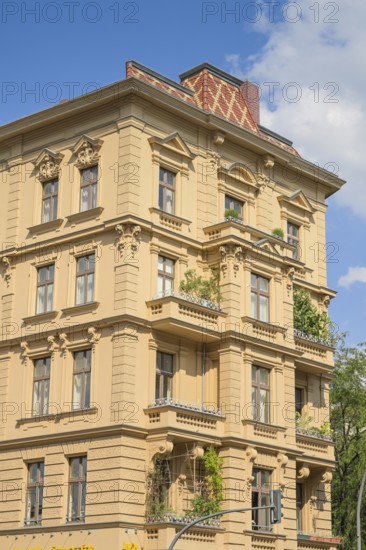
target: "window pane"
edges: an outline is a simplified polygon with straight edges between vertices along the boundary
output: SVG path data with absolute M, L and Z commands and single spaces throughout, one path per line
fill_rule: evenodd
M 261 368 L 260 371 L 260 383 L 265 385 L 269 385 L 269 370 L 264 368 Z
M 45 267 L 38 269 L 38 281 L 39 283 L 43 283 L 46 281 L 47 273 L 47 268 Z
M 167 213 L 173 213 L 174 209 L 174 203 L 173 205 L 174 199 L 174 193 L 173 191 L 169 189 L 165 189 L 166 193 L 165 195 L 166 199 L 166 207 L 165 209 Z
M 167 294 L 173 290 L 173 279 L 167 278 L 165 280 L 165 293 Z
M 88 274 L 87 279 L 87 302 L 89 302 L 93 301 L 94 291 L 94 273 L 90 273 L 92 274 Z
M 171 378 L 167 376 L 164 376 L 163 379 L 163 397 L 165 397 L 167 398 L 171 397 Z
M 86 408 L 90 407 L 90 372 L 89 372 L 85 374 L 85 396 L 83 406 Z
M 268 292 L 268 280 L 262 277 L 260 277 L 259 280 L 259 286 L 261 291 L 263 291 Z
M 88 205 L 88 200 L 90 187 L 84 187 L 82 189 L 81 187 L 80 204 L 80 211 L 83 211 L 88 210 L 89 206 Z
M 165 261 L 165 272 L 168 274 L 173 274 L 174 266 L 174 261 L 170 259 L 166 258 Z
M 97 186 L 95 183 L 92 187 L 92 202 L 91 207 L 94 208 L 97 206 Z
M 46 223 L 46 222 L 50 221 L 51 203 L 51 199 L 45 199 L 44 201 L 43 199 L 42 218 L 42 222 Z
M 161 295 L 163 294 L 164 284 L 164 278 L 160 275 L 158 275 L 158 291 L 159 295 Z
M 83 369 L 84 357 L 84 351 L 74 352 L 74 371 L 80 371 Z
M 29 482 L 35 483 L 38 481 L 37 476 L 38 467 L 38 463 L 34 463 L 29 465 Z
M 160 375 L 158 374 L 156 374 L 155 385 L 155 397 L 157 400 L 160 396 Z
M 159 188 L 159 208 L 163 210 L 164 208 L 164 186 L 160 185 Z
M 78 478 L 79 476 L 79 457 L 75 457 L 77 458 L 72 458 L 70 461 L 70 477 L 73 478 Z
M 256 294 L 252 292 L 251 295 L 251 316 L 254 318 L 258 317 L 257 316 L 257 312 L 256 308 L 257 304 L 257 296 Z
M 164 371 L 172 373 L 173 371 L 173 356 L 172 356 L 168 354 L 164 354 Z
M 27 521 L 35 521 L 36 519 L 36 488 L 32 488 L 27 490 Z
M 36 381 L 33 385 L 33 415 L 37 416 L 41 414 L 41 409 L 40 411 L 41 405 L 41 383 L 40 381 Z
M 86 257 L 84 256 L 80 257 L 79 257 L 77 261 L 77 269 L 78 273 L 83 272 L 86 270 Z
M 47 288 L 47 311 L 51 311 L 52 310 L 53 302 L 53 284 L 49 284 Z
M 256 282 L 257 278 L 255 274 L 251 274 L 251 285 L 253 288 L 256 287 Z
M 76 300 L 76 304 L 83 304 L 85 299 L 84 298 L 84 292 L 85 280 L 85 276 L 80 276 L 78 277 L 77 278 L 77 285 Z
M 71 483 L 69 489 L 70 493 L 69 500 L 69 516 L 70 518 L 74 518 L 78 517 L 78 484 L 76 483 Z
M 252 368 L 252 381 L 255 382 L 256 382 L 256 377 L 257 369 L 254 365 Z
M 83 375 L 81 374 L 74 374 L 73 381 L 73 409 L 77 409 L 82 407 L 82 379 Z
M 259 319 L 265 322 L 268 322 L 268 297 L 260 296 L 259 299 L 259 309 L 260 307 L 259 315 Z
M 49 380 L 45 380 L 43 383 L 44 390 L 43 409 L 41 412 L 41 414 L 48 414 L 49 394 L 49 388 L 50 382 Z

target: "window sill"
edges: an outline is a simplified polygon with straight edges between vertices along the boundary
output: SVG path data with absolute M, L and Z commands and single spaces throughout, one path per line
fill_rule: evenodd
M 75 409 L 71 409 L 66 411 L 62 411 L 54 413 L 50 413 L 46 415 L 37 415 L 29 417 L 21 418 L 16 421 L 17 425 L 29 423 L 43 422 L 52 421 L 58 421 L 62 418 L 72 417 L 85 417 L 85 415 L 92 415 L 98 412 L 99 410 L 97 406 L 92 406 L 94 407 Z
M 82 314 L 90 312 L 95 310 L 99 307 L 100 303 L 95 301 L 91 302 L 90 302 L 83 304 L 77 305 L 66 308 L 61 309 L 63 315 L 66 316 L 70 316 Z
M 100 206 L 95 208 L 94 208 L 66 216 L 67 219 L 69 223 L 74 224 L 92 219 L 98 220 L 104 209 L 104 208 Z
M 85 523 L 85 517 L 77 518 L 68 518 L 67 516 L 66 521 L 67 524 L 74 523 Z
M 241 319 L 243 323 L 249 323 L 260 328 L 268 330 L 272 332 L 286 334 L 287 330 L 287 328 L 283 327 L 278 324 L 275 324 L 257 319 L 249 316 L 245 316 L 241 318 Z
M 26 325 L 38 324 L 42 322 L 46 322 L 51 320 L 57 317 L 58 312 L 54 310 L 48 312 L 36 314 L 35 315 L 22 318 L 23 323 Z
M 33 234 L 39 234 L 47 232 L 56 230 L 61 226 L 63 222 L 63 218 L 57 218 L 59 219 L 48 221 L 50 222 L 43 222 L 40 224 L 35 225 L 27 228 L 28 231 Z

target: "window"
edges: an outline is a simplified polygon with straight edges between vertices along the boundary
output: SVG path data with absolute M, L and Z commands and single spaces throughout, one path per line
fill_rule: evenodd
M 44 313 L 52 311 L 53 306 L 54 276 L 54 264 L 50 264 L 50 265 L 38 268 L 37 271 L 37 289 L 36 312 L 38 314 Z
M 52 221 L 57 219 L 58 197 L 58 181 L 57 179 L 45 182 L 42 187 L 42 209 L 41 222 L 44 223 Z
M 302 415 L 302 411 L 304 403 L 304 390 L 301 388 L 295 388 L 295 414 Z
M 253 475 L 254 479 L 252 485 L 252 507 L 266 506 L 270 506 L 270 472 L 271 471 L 253 468 Z M 272 530 L 270 523 L 270 509 L 256 510 L 252 510 L 252 530 L 265 530 L 267 531 Z
M 303 528 L 302 516 L 304 503 L 304 496 L 303 485 L 299 483 L 296 483 L 296 512 L 297 526 L 297 530 L 298 532 L 302 532 Z
M 159 208 L 164 211 L 168 213 L 174 214 L 175 208 L 175 202 L 174 198 L 175 192 L 175 175 L 174 173 L 163 168 L 160 168 L 159 179 Z
M 243 219 L 243 207 L 244 203 L 243 202 L 232 197 L 228 195 L 225 195 L 225 210 L 229 209 L 231 210 L 235 210 L 238 214 L 238 219 L 242 221 Z
M 287 242 L 296 247 L 293 251 L 293 258 L 296 259 L 300 259 L 299 233 L 299 226 L 296 225 L 288 221 L 287 226 Z
M 85 519 L 86 488 L 87 458 L 86 456 L 80 456 L 76 457 L 70 458 L 69 463 L 69 495 L 68 514 L 67 521 L 79 521 Z
M 80 351 L 74 353 L 73 385 L 73 410 L 88 408 L 90 407 L 90 389 L 91 367 L 91 349 L 88 349 Z
M 158 256 L 158 292 L 159 296 L 163 296 L 171 294 L 174 288 L 174 261 L 168 258 L 162 256 Z
M 40 416 L 48 414 L 49 395 L 50 383 L 50 375 L 51 357 L 44 357 L 46 358 L 41 358 L 34 361 L 33 395 L 32 414 L 34 416 Z
M 94 300 L 94 283 L 95 261 L 95 257 L 94 253 L 89 255 L 77 258 L 76 288 L 76 305 L 79 305 L 91 302 Z
M 81 170 L 81 182 L 80 205 L 80 211 L 85 211 L 97 207 L 97 196 L 98 174 L 98 166 L 94 166 Z
M 156 376 L 155 399 L 170 399 L 172 392 L 173 363 L 173 355 L 161 352 L 157 352 Z
M 261 276 L 251 273 L 251 316 L 256 319 L 266 322 L 270 321 L 269 320 L 269 280 Z
M 27 489 L 26 502 L 26 513 L 25 524 L 40 524 L 42 520 L 43 493 L 44 471 L 44 462 L 28 463 Z
M 253 419 L 260 422 L 269 423 L 270 421 L 270 373 L 269 369 L 257 366 L 252 366 L 252 409 Z

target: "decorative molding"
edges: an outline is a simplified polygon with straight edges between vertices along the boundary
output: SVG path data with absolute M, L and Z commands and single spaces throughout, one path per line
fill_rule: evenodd
M 190 459 L 194 460 L 198 458 L 199 459 L 203 458 L 204 453 L 204 449 L 202 446 L 198 445 L 197 445 L 190 451 L 189 455 Z
M 330 304 L 330 296 L 326 294 L 322 294 L 321 296 L 320 294 L 319 301 L 320 305 L 322 306 L 324 310 L 327 310 Z
M 280 451 L 277 455 L 278 473 L 278 481 L 280 488 L 284 488 L 286 484 L 284 477 L 285 469 L 288 462 L 288 456 L 285 454 L 281 452 Z
M 34 163 L 36 170 L 38 171 L 37 178 L 39 181 L 44 182 L 54 179 L 58 178 L 60 171 L 60 167 L 61 161 L 64 155 L 54 152 L 49 149 L 45 148 L 37 158 Z
M 66 355 L 69 344 L 69 342 L 66 333 L 60 333 L 59 336 L 60 344 L 59 348 L 64 358 Z
M 104 141 L 100 139 L 94 139 L 84 134 L 76 143 L 72 150 L 73 154 L 77 156 L 76 166 L 80 168 L 84 168 L 89 167 L 98 163 L 99 157 L 99 151 Z
M 226 135 L 224 132 L 218 130 L 213 133 L 213 143 L 216 145 L 221 145 L 224 143 Z
M 20 356 L 23 363 L 27 364 L 28 359 L 29 355 L 29 350 L 30 352 L 27 341 L 21 341 L 20 344 L 21 351 Z
M 136 252 L 137 254 L 140 242 L 141 226 L 134 224 L 120 224 L 115 227 L 115 230 L 118 236 L 115 241 L 116 248 L 120 255 L 126 250 L 130 251 L 129 255 L 129 259 L 133 260 L 135 257 Z
M 286 272 L 287 278 L 286 289 L 287 287 L 288 295 L 289 295 L 293 288 L 293 281 L 295 274 L 295 270 L 293 267 L 289 267 Z
M 303 480 L 308 478 L 310 474 L 310 470 L 308 466 L 307 465 L 303 465 L 298 471 L 297 475 L 297 479 L 301 479 Z
M 8 256 L 4 256 L 1 260 L 4 267 L 4 269 L 3 276 L 6 283 L 7 288 L 8 287 L 10 286 L 11 276 L 11 263 L 12 259 Z
M 47 339 L 47 347 L 49 352 L 53 355 L 56 350 L 57 350 L 59 346 L 56 344 L 55 340 L 55 336 L 48 336 Z
M 242 247 L 232 244 L 224 245 L 219 247 L 220 259 L 220 263 L 221 269 L 224 273 L 228 267 L 229 263 L 233 265 L 234 275 L 236 277 L 239 270 L 240 264 L 243 262 L 245 255 Z
M 185 159 L 185 162 L 193 160 L 196 156 L 190 149 L 178 132 L 177 131 L 170 134 L 164 138 L 160 138 L 156 136 L 153 136 L 148 139 L 149 142 L 155 157 L 156 156 L 158 161 L 161 154 L 161 149 L 169 150 L 179 155 Z
M 94 326 L 87 328 L 87 338 L 88 342 L 92 344 L 94 350 L 96 344 L 98 343 L 101 337 L 101 333 L 97 331 L 97 330 Z
M 252 475 L 253 471 L 253 466 L 258 454 L 257 450 L 253 447 L 249 445 L 246 449 L 245 453 L 246 463 L 246 472 L 247 474 L 246 481 L 248 488 L 249 488 L 254 480 L 254 476 Z
M 321 480 L 321 483 L 329 484 L 332 480 L 333 476 L 332 471 L 328 470 L 326 470 L 323 472 L 320 482 Z

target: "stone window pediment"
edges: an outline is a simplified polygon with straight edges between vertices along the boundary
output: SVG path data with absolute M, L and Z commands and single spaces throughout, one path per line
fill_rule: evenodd
M 37 177 L 41 182 L 45 182 L 53 179 L 57 179 L 59 175 L 61 168 L 61 161 L 64 155 L 55 152 L 49 149 L 45 148 L 40 154 L 37 158 L 34 163 L 37 173 Z
M 307 218 L 315 212 L 315 210 L 312 206 L 310 202 L 305 195 L 300 189 L 288 196 L 282 195 L 278 197 L 279 204 L 288 211 L 291 207 L 301 216 Z
M 77 142 L 73 148 L 72 147 L 72 152 L 77 159 L 75 165 L 80 169 L 86 168 L 94 165 L 98 164 L 99 158 L 99 152 L 104 140 L 99 139 L 94 139 L 84 134 Z
M 152 149 L 154 153 L 160 156 L 164 151 L 174 153 L 180 157 L 182 162 L 186 163 L 193 160 L 196 155 L 192 153 L 190 149 L 178 132 L 173 132 L 175 133 L 170 134 L 164 138 L 160 138 L 155 136 L 149 138 L 149 142 Z

